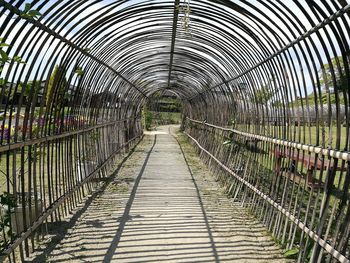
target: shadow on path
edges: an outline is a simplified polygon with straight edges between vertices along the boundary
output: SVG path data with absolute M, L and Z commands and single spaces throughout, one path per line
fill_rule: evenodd
M 141 139 L 129 152 L 122 160 L 113 173 L 107 178 L 105 178 L 105 182 L 102 187 L 101 187 L 87 198 L 82 206 L 79 210 L 75 210 L 73 216 L 67 221 L 51 223 L 47 223 L 47 227 L 49 235 L 53 235 L 51 242 L 47 244 L 47 246 L 43 249 L 38 249 L 36 253 L 37 253 L 36 257 L 32 260 L 23 261 L 26 262 L 39 263 L 46 262 L 48 256 L 51 252 L 55 250 L 56 246 L 63 240 L 65 239 L 69 229 L 73 228 L 76 224 L 81 216 L 85 213 L 95 199 L 101 194 L 105 191 L 110 182 L 111 182 L 118 176 L 119 172 L 123 165 L 129 158 L 134 152 L 137 147 L 141 141 Z
M 157 135 L 155 135 L 153 143 L 151 148 L 147 154 L 147 155 L 140 171 L 136 179 L 131 192 L 123 214 L 119 222 L 119 227 L 116 234 L 111 243 L 110 247 L 109 247 L 103 260 L 103 262 L 111 262 L 112 258 L 116 251 L 122 234 L 126 224 L 130 219 L 130 210 L 134 201 L 136 195 L 137 189 L 141 180 L 143 174 L 145 170 L 150 156 L 156 143 L 157 137 Z
M 33 262 L 53 262 L 57 263 L 74 262 L 119 262 L 131 263 L 136 262 L 165 262 L 169 263 L 186 262 L 255 262 L 285 262 L 279 248 L 275 246 L 273 240 L 264 234 L 265 228 L 249 216 L 239 203 L 231 202 L 221 191 L 212 175 L 200 161 L 195 151 L 192 152 L 189 145 L 182 142 L 182 137 L 174 136 L 163 128 L 160 133 L 147 135 L 141 150 L 135 150 L 133 155 L 117 171 L 120 177 L 112 176 L 111 181 L 86 201 L 85 206 L 78 211 L 69 222 L 70 231 L 65 230 L 63 236 L 56 231 L 60 240 L 53 246 L 44 250 L 47 257 L 42 256 Z
M 177 142 L 181 151 L 183 157 L 187 167 L 189 174 L 190 172 L 191 178 L 195 187 L 199 202 L 203 215 L 203 219 L 204 219 L 210 241 L 211 247 L 213 254 L 216 263 L 220 263 L 219 258 L 215 244 L 215 243 L 212 232 L 211 231 L 209 221 L 206 213 L 203 204 L 200 192 L 198 186 L 194 177 L 191 169 L 188 163 L 188 161 L 186 157 L 182 147 L 177 138 L 171 133 L 170 129 L 169 127 L 169 132 Z

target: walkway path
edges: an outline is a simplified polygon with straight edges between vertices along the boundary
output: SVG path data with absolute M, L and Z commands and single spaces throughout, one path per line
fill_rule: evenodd
M 50 262 L 205 262 L 284 262 L 281 252 L 267 235 L 263 227 L 249 216 L 243 208 L 227 199 L 204 166 L 200 164 L 194 166 L 189 170 L 177 141 L 164 129 L 156 135 L 146 135 L 145 139 L 124 165 L 117 177 L 105 190 L 92 200 L 90 205 L 74 219 L 74 225 L 67 232 L 53 239 L 57 241 L 46 249 L 46 260 Z M 33 261 L 38 262 L 44 259 L 42 254 Z M 194 155 L 188 157 L 192 161 L 197 162 Z

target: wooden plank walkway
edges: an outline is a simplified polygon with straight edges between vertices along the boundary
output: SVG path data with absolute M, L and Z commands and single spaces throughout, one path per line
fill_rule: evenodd
M 189 169 L 177 141 L 164 128 L 157 134 L 146 135 L 144 140 L 123 166 L 117 177 L 104 191 L 79 208 L 76 214 L 67 220 L 68 230 L 57 230 L 50 243 L 43 245 L 43 249 L 32 262 L 95 262 L 285 262 L 280 249 L 275 246 L 271 238 L 267 236 L 263 226 L 247 214 L 246 210 L 236 203 L 232 203 L 220 190 L 214 179 L 201 163 Z

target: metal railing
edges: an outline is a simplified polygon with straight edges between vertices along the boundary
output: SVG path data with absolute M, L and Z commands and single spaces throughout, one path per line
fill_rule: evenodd
M 348 255 L 350 248 L 348 242 L 341 243 L 347 233 L 338 226 L 350 224 L 346 218 L 335 212 L 344 202 L 348 203 L 350 199 L 348 193 L 348 183 L 345 178 L 349 175 L 348 163 L 350 153 L 273 138 L 241 131 L 227 127 L 222 127 L 204 122 L 187 118 L 186 134 L 200 150 L 202 157 L 217 174 L 221 174 L 223 180 L 227 185 L 227 192 L 236 199 L 253 211 L 268 228 L 280 243 L 290 249 L 297 249 L 300 257 L 308 260 L 312 257 L 327 259 L 327 254 L 341 262 L 349 262 Z M 338 168 L 336 160 L 343 160 Z M 308 173 L 312 174 L 312 181 L 307 177 Z M 280 167 L 276 166 L 280 160 Z M 282 154 L 278 155 L 276 149 Z M 333 176 L 332 180 L 328 177 Z

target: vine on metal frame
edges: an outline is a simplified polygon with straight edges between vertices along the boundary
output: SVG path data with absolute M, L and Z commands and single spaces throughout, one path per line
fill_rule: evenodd
M 181 26 L 185 33 L 186 34 L 192 36 L 192 31 L 190 27 L 191 21 L 190 17 L 191 11 L 190 0 L 184 0 L 184 2 L 180 5 L 177 7 L 180 13 L 182 13 L 182 15 L 180 19 L 181 23 Z

